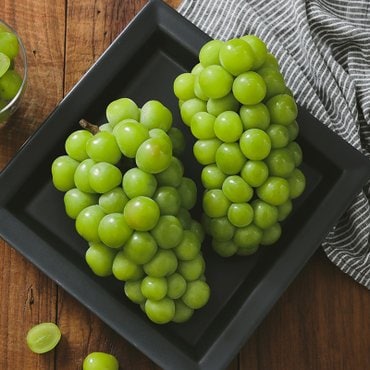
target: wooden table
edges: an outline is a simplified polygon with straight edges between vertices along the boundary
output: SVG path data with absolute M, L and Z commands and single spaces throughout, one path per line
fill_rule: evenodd
M 356 283 L 330 263 L 320 249 L 309 262 L 230 365 L 228 369 L 253 370 L 341 370 L 364 370 L 370 368 L 370 295 L 368 290 Z M 0 133 L 0 170 L 4 167 L 29 136 L 33 133 L 58 103 L 146 2 L 145 0 L 0 0 L 1 17 L 19 32 L 27 48 L 29 64 L 29 79 L 28 88 L 21 107 L 8 127 Z M 4 242 L 0 239 L 0 263 L 1 267 L 0 288 L 0 370 L 69 370 L 80 369 L 84 357 L 91 351 L 106 351 L 116 355 L 123 369 L 159 369 L 156 365 L 113 331 Z M 63 338 L 55 351 L 42 356 L 34 354 L 26 348 L 25 335 L 32 325 L 45 321 L 55 321 L 63 331 Z M 181 0 L 167 0 L 171 6 L 177 6 Z

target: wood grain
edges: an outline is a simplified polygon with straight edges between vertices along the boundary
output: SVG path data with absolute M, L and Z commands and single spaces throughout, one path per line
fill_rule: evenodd
M 318 251 L 277 303 L 228 368 L 228 370 L 337 370 L 368 369 L 370 361 L 370 292 L 357 284 L 329 262 L 322 251 Z M 63 97 L 83 75 L 145 4 L 147 0 L 54 0 L 0 0 L 1 17 L 16 28 L 26 44 L 29 63 L 29 79 L 27 91 L 21 107 L 7 127 L 0 132 L 0 169 L 4 168 L 19 148 L 44 120 Z M 99 319 L 62 289 L 58 287 L 5 242 L 0 239 L 0 265 L 2 273 L 0 279 L 0 350 L 0 370 L 80 370 L 84 358 L 90 351 L 105 351 L 116 355 L 121 364 L 121 369 L 156 370 L 160 368 L 132 345 L 116 334 Z M 32 325 L 44 321 L 55 321 L 62 329 L 63 337 L 56 350 L 42 356 L 31 353 L 24 344 L 27 331 Z M 174 7 L 180 5 L 180 0 L 167 0 L 168 4 Z

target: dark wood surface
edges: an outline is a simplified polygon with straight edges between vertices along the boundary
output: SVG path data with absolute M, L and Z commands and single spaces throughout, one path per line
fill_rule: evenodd
M 365 370 L 370 368 L 370 295 L 368 290 L 356 283 L 330 263 L 322 251 L 318 251 L 283 295 L 231 364 L 228 369 L 251 370 Z M 0 0 L 0 17 L 13 26 L 23 38 L 27 50 L 29 65 L 29 83 L 22 105 L 7 127 L 0 132 L 0 169 L 4 168 L 24 142 L 34 132 L 63 97 L 73 86 L 147 1 L 143 0 Z M 80 370 L 84 358 L 90 351 L 105 351 L 114 354 L 119 360 L 122 369 L 149 370 L 160 369 L 154 363 L 109 328 L 67 293 L 44 275 L 5 242 L 0 239 L 0 370 Z M 26 333 L 31 326 L 43 321 L 55 321 L 60 327 L 64 337 L 55 350 L 45 355 L 36 355 L 29 351 L 25 343 Z M 175 8 L 180 0 L 166 1 Z

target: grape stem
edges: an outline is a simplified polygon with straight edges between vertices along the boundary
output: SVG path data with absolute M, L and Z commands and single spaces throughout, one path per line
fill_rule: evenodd
M 91 133 L 95 135 L 98 131 L 99 133 L 99 129 L 98 125 L 93 124 L 88 121 L 85 119 L 80 119 L 79 123 L 81 127 L 91 132 Z

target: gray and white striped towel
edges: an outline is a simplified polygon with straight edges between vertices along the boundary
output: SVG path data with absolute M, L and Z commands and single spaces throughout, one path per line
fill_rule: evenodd
M 245 34 L 255 34 L 265 41 L 270 51 L 277 57 L 287 84 L 293 92 L 298 103 L 354 147 L 370 158 L 370 0 L 184 0 L 178 9 L 181 14 L 213 38 L 225 40 Z M 370 290 L 370 183 L 368 183 L 353 201 L 334 229 L 330 231 L 323 243 L 323 247 L 329 259 L 343 271 Z

